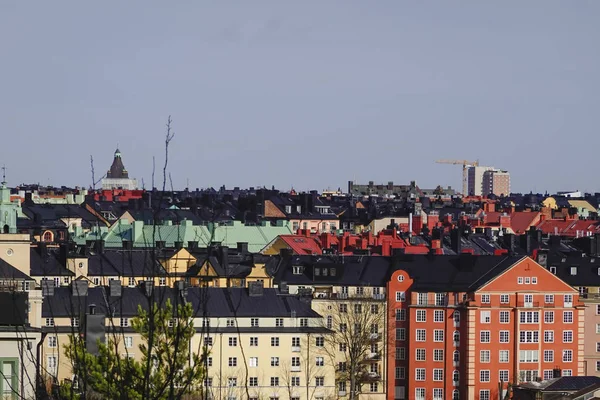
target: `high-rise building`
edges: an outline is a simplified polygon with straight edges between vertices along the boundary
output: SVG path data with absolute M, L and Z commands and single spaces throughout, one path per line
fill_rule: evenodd
M 468 166 L 468 188 L 467 195 L 474 196 L 483 196 L 483 179 L 485 171 L 493 170 L 493 167 L 479 166 Z
M 510 175 L 507 171 L 495 170 L 489 170 L 484 172 L 483 177 L 483 186 L 482 195 L 487 196 L 491 194 L 498 196 L 508 196 L 510 193 Z
M 121 158 L 121 154 L 119 149 L 117 149 L 114 154 L 113 162 L 109 170 L 107 171 L 106 178 L 102 179 L 102 188 L 106 190 L 117 189 L 124 189 L 133 190 L 137 189 L 137 180 L 129 178 L 128 172 L 125 168 Z
M 493 194 L 497 196 L 510 194 L 510 174 L 506 171 L 487 166 L 470 166 L 468 169 L 468 195 L 473 196 L 486 196 Z

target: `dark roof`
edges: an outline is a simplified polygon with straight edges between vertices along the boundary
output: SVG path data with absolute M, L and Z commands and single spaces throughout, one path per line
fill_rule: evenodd
M 110 168 L 107 173 L 107 178 L 126 179 L 128 178 L 128 173 L 125 168 L 122 161 L 120 151 L 117 149 L 114 156 L 113 162 Z
M 297 296 L 285 295 L 280 295 L 277 289 L 265 288 L 261 296 L 250 296 L 247 288 L 204 288 L 192 287 L 187 289 L 187 301 L 191 302 L 197 317 L 207 316 L 212 317 L 290 317 L 293 311 L 297 317 L 320 317 L 317 313 L 311 309 L 310 302 L 304 301 Z M 110 309 L 114 310 L 115 316 L 132 317 L 136 316 L 138 305 L 144 307 L 148 304 L 147 299 L 141 287 L 122 287 L 122 297 L 111 297 L 107 287 L 97 287 L 89 288 L 86 296 L 73 296 L 70 287 L 56 287 L 53 295 L 45 297 L 42 308 L 42 317 L 68 317 L 86 312 L 90 304 L 95 304 L 97 313 L 107 314 L 107 302 Z M 165 287 L 154 287 L 155 299 L 161 299 L 163 303 L 169 298 L 174 305 L 177 293 L 176 289 Z
M 551 267 L 556 268 L 556 276 L 557 276 L 571 286 L 600 286 L 600 277 L 599 273 L 600 263 L 600 258 L 596 257 L 586 257 L 583 253 L 574 251 L 570 252 L 551 251 L 547 256 L 546 264 L 547 270 Z M 571 267 L 576 267 L 576 274 L 572 276 Z
M 31 277 L 16 268 L 3 259 L 0 259 L 0 279 L 8 280 L 12 280 L 16 279 L 21 280 L 33 280 Z
M 126 250 L 124 249 L 104 249 L 102 253 L 96 253 L 88 257 L 88 275 L 93 276 L 124 276 L 141 277 L 148 276 L 165 275 L 166 271 L 158 261 L 157 257 L 153 257 L 151 250 L 141 249 Z
M 54 249 L 46 248 L 44 246 L 36 248 L 30 248 L 30 276 L 73 276 L 76 275 L 65 267 L 65 262 L 60 260 L 59 252 Z
M 548 386 L 543 390 L 548 391 L 576 391 L 590 386 L 595 385 L 600 383 L 600 377 L 594 376 L 565 376 L 558 379 L 553 383 Z
M 401 255 L 396 258 L 395 270 L 405 270 L 414 280 L 411 289 L 417 291 L 454 291 L 459 292 L 476 290 L 480 287 L 512 266 L 524 257 L 520 256 L 497 256 L 485 255 L 481 256 L 464 254 L 458 256 L 424 255 Z

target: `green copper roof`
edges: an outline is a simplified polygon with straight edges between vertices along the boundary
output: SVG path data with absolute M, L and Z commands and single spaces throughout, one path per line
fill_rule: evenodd
M 292 230 L 288 221 L 280 221 L 277 226 L 265 225 L 245 225 L 238 221 L 234 221 L 226 224 L 192 225 L 191 221 L 183 221 L 178 225 L 167 223 L 163 225 L 145 225 L 140 221 L 136 221 L 132 224 L 124 220 L 120 220 L 108 229 L 94 229 L 89 232 L 76 235 L 74 239 L 77 244 L 84 244 L 88 240 L 105 240 L 105 247 L 122 247 L 123 240 L 133 241 L 133 247 L 150 247 L 157 241 L 164 241 L 167 247 L 174 246 L 175 242 L 181 241 L 185 247 L 191 241 L 197 241 L 200 247 L 208 246 L 212 242 L 218 242 L 225 246 L 234 247 L 240 242 L 247 242 L 249 252 L 258 252 L 279 235 L 292 234 Z

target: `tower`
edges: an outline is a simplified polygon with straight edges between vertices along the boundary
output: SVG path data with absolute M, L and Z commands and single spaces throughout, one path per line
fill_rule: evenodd
M 137 180 L 129 178 L 128 172 L 124 166 L 120 150 L 117 148 L 114 154 L 114 158 L 111 166 L 106 175 L 106 178 L 102 179 L 102 188 L 106 190 L 117 189 L 127 189 L 132 190 L 137 189 Z

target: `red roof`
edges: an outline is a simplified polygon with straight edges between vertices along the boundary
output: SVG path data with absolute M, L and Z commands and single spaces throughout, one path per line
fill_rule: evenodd
M 537 229 L 542 231 L 543 234 L 557 234 L 561 236 L 578 237 L 587 236 L 596 233 L 600 233 L 600 226 L 598 221 L 584 220 L 565 220 L 562 219 L 558 220 L 545 220 L 538 224 Z
M 292 249 L 293 253 L 299 255 L 303 255 L 322 254 L 322 250 L 315 237 L 309 237 L 297 235 L 280 235 L 280 238 Z
M 521 212 L 514 212 L 507 215 L 510 217 L 510 226 L 516 234 L 522 234 L 526 232 L 530 227 L 535 225 L 539 220 L 541 214 L 537 212 L 519 211 Z M 485 212 L 484 223 L 486 225 L 500 225 L 500 217 L 504 214 L 501 212 Z

